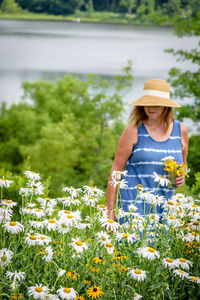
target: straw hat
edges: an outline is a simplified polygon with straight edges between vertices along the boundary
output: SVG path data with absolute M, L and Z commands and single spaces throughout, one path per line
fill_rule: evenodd
M 129 103 L 130 105 L 141 106 L 156 106 L 175 107 L 182 107 L 177 103 L 175 102 L 170 99 L 170 88 L 169 84 L 165 81 L 160 79 L 150 79 L 145 82 L 143 91 L 143 95 L 140 99 L 134 100 Z

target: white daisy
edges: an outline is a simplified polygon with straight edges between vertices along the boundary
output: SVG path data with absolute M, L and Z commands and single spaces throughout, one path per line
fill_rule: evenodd
M 5 226 L 5 230 L 8 232 L 13 233 L 11 234 L 16 234 L 20 232 L 24 231 L 24 226 L 20 223 L 16 221 L 9 221 L 11 222 L 6 222 L 4 226 Z
M 42 195 L 44 190 L 44 187 L 42 183 L 40 182 L 29 182 L 30 185 L 29 192 L 34 195 Z
M 133 297 L 133 300 L 138 300 L 142 298 L 142 296 L 140 294 L 136 293 L 135 293 Z
M 35 299 L 44 299 L 44 297 L 48 294 L 49 290 L 50 289 L 45 286 L 41 286 L 43 285 L 41 283 L 40 285 L 32 286 L 28 288 L 28 295 L 33 297 Z
M 35 172 L 31 171 L 24 171 L 25 176 L 29 179 L 33 181 L 40 180 L 41 179 L 39 174 Z
M 51 246 L 49 246 L 43 251 L 45 252 L 42 252 L 43 257 L 41 258 L 47 262 L 50 262 L 53 258 L 53 250 Z
M 11 200 L 5 199 L 3 199 L 2 202 L 2 204 L 8 207 L 12 208 L 17 205 L 17 203 Z
M 84 190 L 85 193 L 90 196 L 97 196 L 99 198 L 103 196 L 104 194 L 104 192 L 100 189 L 99 189 L 95 186 L 96 187 L 90 186 L 83 186 Z
M 113 176 L 111 177 L 117 180 L 119 180 L 123 177 L 121 176 L 126 176 L 128 172 L 129 171 L 125 170 L 123 171 L 113 171 L 111 176 Z
M 162 259 L 162 262 L 165 268 L 169 267 L 167 268 L 171 269 L 174 269 L 178 267 L 178 265 L 176 261 L 177 260 L 170 259 L 172 258 L 167 257 L 167 258 Z
M 154 181 L 157 182 L 162 186 L 168 186 L 170 184 L 170 180 L 164 177 L 160 176 L 155 172 L 153 172 Z
M 67 192 L 65 191 L 69 192 L 72 198 L 76 198 L 80 193 L 81 191 L 82 193 L 82 189 L 80 188 L 75 188 L 71 186 L 72 187 L 65 187 L 61 190 L 65 192 Z
M 48 198 L 44 198 L 38 197 L 36 200 L 41 204 L 41 208 L 44 209 L 46 209 L 50 207 L 54 207 L 57 203 L 57 200 L 55 199 Z
M 45 216 L 45 211 L 41 209 L 37 208 L 33 208 L 31 211 L 31 214 L 37 217 L 37 218 L 41 218 Z
M 188 277 L 189 281 L 199 284 L 200 282 L 200 277 L 192 276 L 190 276 Z
M 153 248 L 145 246 L 146 247 L 139 248 L 136 250 L 136 254 L 137 253 L 141 256 L 150 260 L 153 260 L 160 257 L 160 255 L 158 251 L 157 251 Z
M 146 277 L 146 271 L 145 271 L 138 269 L 129 269 L 128 273 L 127 274 L 127 275 L 136 280 L 140 282 L 141 281 L 143 281 Z
M 108 242 L 109 243 L 105 243 L 104 246 L 108 254 L 112 254 L 113 253 L 115 249 L 114 250 L 114 245 L 112 243 Z
M 133 243 L 135 241 L 136 237 L 136 236 L 135 234 L 123 233 L 116 233 L 116 239 L 118 242 L 124 240 L 122 241 L 127 241 L 129 243 Z
M 116 222 L 110 219 L 104 218 L 103 217 L 101 218 L 100 219 L 101 226 L 107 230 L 112 230 L 110 231 L 116 232 L 116 231 L 119 227 L 119 223 Z
M 3 223 L 10 221 L 13 213 L 12 209 L 8 207 L 4 206 L 2 207 L 0 207 L 0 224 Z
M 72 241 L 74 242 L 70 243 L 69 243 L 77 253 L 81 253 L 86 249 L 88 249 L 88 245 L 84 242 L 76 238 L 72 238 Z
M 89 223 L 77 223 L 75 227 L 78 229 L 83 230 L 86 228 L 90 228 L 91 226 L 91 224 Z
M 118 180 L 113 177 L 112 176 L 112 180 L 108 182 L 110 183 L 109 184 L 113 186 L 114 188 L 119 185 L 119 188 L 122 189 L 128 187 L 127 183 L 129 183 L 124 179 Z
M 178 270 L 174 270 L 173 273 L 178 276 L 182 279 L 186 278 L 187 280 L 189 278 L 189 274 L 188 273 L 184 271 L 179 269 L 180 270 L 176 269 Z
M 26 244 L 27 242 L 28 246 L 33 246 L 38 245 L 38 240 L 37 236 L 33 234 L 28 234 L 27 232 L 25 239 L 24 237 Z
M 6 271 L 6 276 L 11 280 L 13 279 L 15 282 L 16 280 L 20 282 L 21 281 L 25 279 L 26 277 L 25 272 L 17 271 L 19 272 L 15 271 L 15 272 Z
M 44 225 L 43 221 L 37 220 L 33 221 L 35 220 L 30 220 L 29 222 L 31 226 L 32 227 L 36 229 L 43 228 L 44 226 Z
M 36 233 L 38 234 L 36 234 L 37 240 L 38 245 L 45 246 L 43 245 L 47 245 L 51 242 L 51 238 L 43 234 Z
M 170 226 L 175 227 L 180 227 L 181 225 L 178 219 L 174 216 L 168 216 L 167 220 L 167 224 Z
M 58 278 L 62 276 L 66 273 L 66 270 L 62 269 L 61 268 L 58 272 Z
M 9 263 L 10 263 L 12 258 L 14 254 L 11 250 L 5 248 L 1 248 L 3 249 L 0 249 L 0 266 L 5 266 Z
M 68 300 L 75 299 L 77 295 L 77 292 L 72 288 L 60 287 L 59 291 L 58 289 L 57 291 L 58 295 L 62 298 L 60 299 L 66 299 Z
M 45 226 L 49 232 L 50 231 L 52 230 L 55 231 L 56 230 L 58 221 L 55 219 L 51 219 L 43 221 Z
M 70 225 L 66 224 L 67 223 L 63 220 L 65 219 L 59 219 L 57 223 L 57 228 L 58 232 L 64 234 L 64 233 L 68 233 L 70 229 Z
M 19 189 L 19 193 L 21 196 L 25 196 L 26 197 L 30 195 L 30 191 L 29 188 L 23 188 L 23 187 Z
M 178 266 L 179 267 L 180 267 L 185 270 L 189 270 L 190 266 L 194 265 L 193 264 L 190 260 L 187 260 L 183 258 L 180 258 L 175 260 Z
M 100 243 L 102 244 L 100 245 L 104 245 L 110 241 L 110 237 L 109 236 L 106 232 L 100 231 L 101 232 L 97 232 L 97 234 L 96 234 L 98 238 Z
M 1 180 L 0 178 L 0 186 L 1 188 L 6 187 L 4 188 L 9 188 L 10 186 L 13 182 L 14 181 L 4 179 L 4 176 Z
M 89 195 L 84 195 L 81 199 L 84 201 L 86 206 L 88 206 L 95 207 L 98 202 L 98 197 L 93 196 Z
M 131 204 L 127 206 L 129 207 L 128 208 L 129 212 L 133 212 L 133 213 L 138 209 L 135 205 Z
M 80 205 L 81 202 L 77 199 L 70 197 L 66 197 L 64 201 L 63 202 L 64 205 L 68 207 L 70 207 L 72 204 L 76 206 Z

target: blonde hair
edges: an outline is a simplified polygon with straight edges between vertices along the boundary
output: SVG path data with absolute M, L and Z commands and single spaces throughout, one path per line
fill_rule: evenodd
M 144 109 L 144 106 L 135 106 L 131 112 L 129 118 L 129 124 L 133 126 L 140 126 L 145 119 L 146 121 L 148 117 L 147 116 Z M 168 128 L 171 120 L 172 122 L 175 118 L 174 114 L 173 109 L 172 107 L 164 107 L 164 109 L 162 113 L 160 121 L 161 123 L 164 122 L 166 131 Z

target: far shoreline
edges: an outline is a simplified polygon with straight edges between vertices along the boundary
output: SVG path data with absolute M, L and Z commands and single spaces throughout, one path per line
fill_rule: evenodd
M 91 17 L 81 17 L 73 15 L 65 16 L 61 16 L 42 14 L 28 13 L 14 14 L 10 14 L 0 13 L 0 20 L 11 20 L 32 21 L 50 21 L 63 22 L 84 23 L 108 24 L 125 25 L 143 26 L 146 27 L 148 26 L 153 27 L 165 27 L 172 28 L 174 24 L 174 22 L 146 22 L 132 19 L 125 18 L 118 18 L 114 19 L 112 18 L 104 20 L 99 18 Z

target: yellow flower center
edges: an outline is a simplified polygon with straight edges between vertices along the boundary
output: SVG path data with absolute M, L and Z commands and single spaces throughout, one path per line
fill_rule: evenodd
M 141 270 L 137 269 L 133 271 L 135 272 L 134 273 L 139 275 L 140 274 L 142 273 Z
M 16 226 L 18 224 L 14 221 L 11 221 L 10 224 L 10 226 Z
M 193 222 L 193 225 L 199 225 L 199 223 L 200 222 L 197 221 Z
M 54 223 L 57 222 L 53 219 L 49 219 L 48 222 L 50 223 Z
M 66 293 L 70 293 L 71 291 L 71 289 L 69 288 L 65 288 L 62 290 Z
M 36 287 L 35 290 L 36 292 L 41 293 L 43 291 L 41 287 Z
M 99 205 L 100 208 L 106 208 L 106 206 L 104 205 Z
M 5 179 L 1 179 L 1 181 L 7 181 Z
M 45 240 L 45 237 L 43 236 L 40 237 L 41 240 Z
M 194 204 L 191 206 L 196 208 L 198 206 Z
M 77 241 L 74 243 L 78 246 L 82 246 L 84 244 L 80 241 Z
M 179 261 L 182 262 L 186 262 L 186 259 L 180 258 Z
M 10 203 L 12 203 L 12 201 L 10 200 L 5 200 L 5 202 L 9 204 Z
M 155 251 L 154 249 L 150 247 L 149 249 L 148 247 L 148 251 L 152 253 L 156 252 Z
M 124 232 L 123 237 L 129 237 L 129 234 L 125 233 Z
M 198 233 L 196 232 L 192 232 L 193 237 L 194 236 L 198 236 Z
M 35 211 L 40 212 L 42 211 L 39 209 L 35 209 Z
M 74 201 L 76 199 L 70 198 L 69 201 Z
M 90 199 L 94 199 L 94 197 L 89 196 L 88 198 Z
M 114 246 L 110 243 L 108 243 L 107 242 L 106 247 L 111 248 Z
M 38 220 L 34 221 L 37 223 L 40 223 L 40 221 Z
M 167 204 L 169 205 L 173 205 L 175 204 L 171 201 L 168 201 Z
M 37 238 L 35 235 L 31 235 L 29 238 L 29 239 L 34 240 L 38 239 Z
M 141 218 L 140 217 L 136 217 L 136 220 L 141 220 Z
M 108 219 L 107 222 L 110 223 L 114 223 L 114 221 L 110 219 Z
M 169 219 L 177 219 L 173 216 L 170 216 Z
M 184 271 L 180 270 L 178 270 L 179 273 L 184 274 Z
M 68 216 L 66 217 L 70 219 L 74 217 L 72 215 L 68 215 Z
M 198 277 L 192 277 L 191 279 L 194 281 L 198 281 Z
M 72 212 L 68 210 L 65 210 L 64 213 L 69 214 Z
M 168 258 L 165 260 L 170 263 L 174 262 L 173 261 L 172 259 Z

